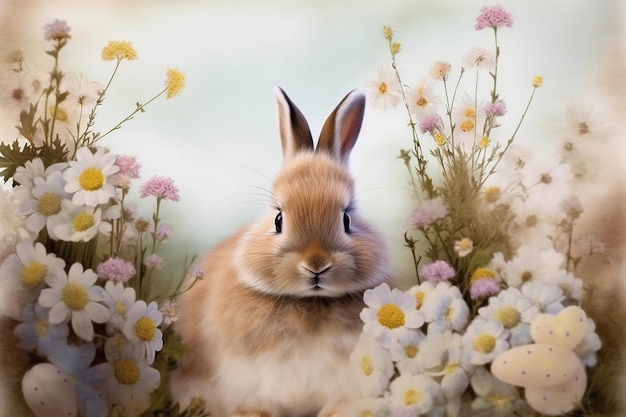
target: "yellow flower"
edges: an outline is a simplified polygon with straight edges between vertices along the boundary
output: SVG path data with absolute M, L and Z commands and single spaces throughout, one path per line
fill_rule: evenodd
M 442 146 L 446 143 L 447 139 L 445 135 L 441 133 L 437 133 L 434 135 L 434 139 L 436 143 L 438 146 Z
M 398 54 L 400 52 L 401 48 L 401 43 L 397 42 L 393 42 L 391 46 L 391 53 L 394 55 Z
M 532 85 L 536 88 L 540 87 L 543 83 L 544 79 L 544 77 L 540 75 L 538 75 L 534 77 Z
M 383 34 L 385 39 L 389 40 L 393 37 L 394 31 L 390 28 L 392 27 L 385 26 L 383 29 Z
M 484 149 L 488 147 L 490 143 L 490 141 L 488 137 L 487 136 L 483 136 L 478 142 L 478 145 L 480 149 Z
M 184 86 L 185 82 L 185 76 L 179 70 L 175 69 L 169 68 L 166 73 L 167 80 L 166 83 L 166 98 L 169 99 L 179 94 Z
M 102 59 L 105 61 L 120 60 L 124 59 L 131 60 L 137 60 L 137 53 L 132 46 L 130 42 L 124 41 L 109 41 L 109 43 L 103 48 L 102 53 Z

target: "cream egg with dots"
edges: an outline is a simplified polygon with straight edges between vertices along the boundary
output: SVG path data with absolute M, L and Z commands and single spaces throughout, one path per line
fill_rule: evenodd
M 535 410 L 546 415 L 560 415 L 573 409 L 580 403 L 586 388 L 587 378 L 583 363 L 572 350 L 582 341 L 588 330 L 588 319 L 583 310 L 575 305 L 564 309 L 556 316 L 541 314 L 531 321 L 531 335 L 536 343 L 516 347 L 502 353 L 491 363 L 491 371 L 493 375 L 504 382 L 525 388 L 525 396 L 528 403 Z
M 75 380 L 53 364 L 47 363 L 42 363 L 36 365 L 28 371 L 27 371 L 22 380 L 22 390 L 25 400 L 36 417 L 73 417 L 77 416 L 76 394 L 76 384 Z

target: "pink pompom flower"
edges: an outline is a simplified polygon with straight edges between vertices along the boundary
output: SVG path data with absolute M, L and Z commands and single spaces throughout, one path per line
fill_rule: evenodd
M 438 260 L 425 266 L 421 270 L 421 276 L 428 281 L 435 283 L 451 280 L 456 274 L 456 270 L 445 261 L 441 260 Z
M 477 30 L 481 30 L 489 27 L 495 29 L 499 27 L 512 27 L 513 21 L 512 15 L 500 5 L 496 5 L 494 6 L 486 6 L 482 8 L 480 13 L 476 20 L 475 29 Z
M 147 181 L 147 182 L 143 184 L 140 190 L 140 194 L 141 198 L 153 196 L 161 199 L 165 199 L 173 201 L 179 201 L 180 199 L 178 192 L 178 189 L 171 178 L 165 177 L 154 176 Z
M 99 264 L 97 268 L 97 274 L 99 278 L 107 280 L 122 282 L 126 282 L 132 278 L 136 273 L 134 265 L 130 262 L 118 257 L 112 257 Z
M 70 38 L 69 33 L 71 29 L 65 21 L 58 20 L 54 20 L 54 21 L 45 25 L 44 30 L 44 40 L 54 40 L 61 41 Z

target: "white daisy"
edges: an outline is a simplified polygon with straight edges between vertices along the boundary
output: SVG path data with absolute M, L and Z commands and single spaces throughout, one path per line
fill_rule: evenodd
M 564 255 L 551 248 L 547 248 L 539 250 L 535 246 L 523 245 L 517 251 L 513 258 L 497 265 L 500 275 L 509 286 L 515 287 L 519 287 L 524 283 L 537 280 L 542 280 L 560 274 L 562 270 L 562 266 L 565 260 Z M 494 259 L 503 259 L 502 257 L 496 258 L 494 255 Z
M 440 282 L 423 302 L 421 310 L 424 315 L 425 322 L 429 323 L 428 332 L 442 332 L 452 329 L 458 331 L 462 330 L 466 326 L 469 315 L 469 308 L 463 298 L 458 287 L 453 286 L 446 282 Z
M 546 196 L 536 193 L 524 198 L 515 198 L 510 206 L 513 216 L 513 221 L 509 232 L 513 245 L 523 245 L 532 246 L 536 248 L 552 248 L 554 239 L 558 232 L 558 225 L 564 217 L 563 213 L 559 208 L 557 201 L 550 196 Z
M 507 417 L 513 415 L 532 415 L 529 408 L 524 400 L 520 396 L 518 388 L 512 385 L 503 382 L 494 377 L 488 370 L 483 367 L 475 369 L 471 378 L 471 387 L 477 396 L 471 404 L 472 416 L 479 417 Z
M 414 297 L 416 301 L 416 310 L 422 310 L 425 301 L 430 294 L 434 292 L 436 285 L 428 281 L 426 281 L 412 287 L 407 292 Z
M 486 117 L 483 103 L 476 102 L 474 98 L 467 95 L 458 102 L 453 110 L 452 115 L 453 124 L 455 125 L 454 134 L 455 145 L 461 145 L 465 151 L 472 151 L 477 144 L 479 139 L 483 136 L 483 130 Z
M 522 179 L 522 184 L 529 193 L 528 195 L 537 194 L 543 197 L 543 205 L 550 203 L 558 207 L 563 199 L 569 195 L 570 191 L 569 183 L 573 177 L 569 165 L 563 163 L 560 156 L 552 154 L 541 158 L 534 158 L 530 161 L 521 169 Z
M 126 287 L 120 282 L 107 281 L 105 285 L 106 296 L 103 301 L 109 309 L 111 315 L 107 327 L 109 334 L 115 330 L 121 330 L 129 310 L 134 304 L 136 299 L 135 290 L 131 287 Z
M 21 214 L 27 216 L 26 226 L 33 232 L 39 232 L 45 227 L 50 217 L 60 213 L 62 200 L 68 198 L 69 194 L 64 191 L 65 182 L 61 171 L 53 171 L 45 177 L 37 177 L 32 180 L 34 185 L 28 198 L 21 202 L 19 208 Z
M 453 333 L 449 339 L 447 350 L 446 359 L 443 369 L 440 373 L 443 377 L 440 382 L 441 390 L 445 397 L 447 402 L 453 401 L 457 398 L 460 398 L 465 391 L 469 384 L 469 376 L 473 371 L 474 365 L 469 362 L 469 357 L 466 353 L 466 348 L 463 343 L 462 336 L 457 333 Z
M 521 178 L 521 171 L 533 158 L 533 149 L 513 144 L 509 148 L 505 153 L 498 167 L 498 171 L 501 176 L 512 178 Z
M 69 318 L 73 329 L 77 336 L 87 341 L 92 341 L 94 334 L 93 323 L 105 323 L 110 317 L 110 311 L 104 306 L 98 302 L 105 300 L 105 293 L 103 288 L 94 284 L 98 276 L 90 269 L 83 271 L 83 265 L 74 262 L 67 275 L 59 274 L 47 278 L 46 282 L 51 288 L 43 289 L 39 297 L 39 302 L 42 306 L 51 308 L 48 319 L 51 324 L 58 324 Z
M 149 364 L 153 362 L 155 358 L 155 352 L 160 351 L 163 347 L 163 335 L 161 331 L 158 327 L 161 323 L 163 319 L 162 314 L 158 309 L 158 304 L 152 300 L 147 306 L 144 300 L 138 300 L 130 308 L 126 317 L 126 321 L 123 326 L 122 331 L 127 338 L 138 341 L 144 346 L 145 353 Z
M 117 360 L 96 365 L 106 376 L 104 383 L 109 401 L 114 408 L 121 410 L 121 414 L 131 417 L 137 416 L 146 410 L 150 405 L 150 394 L 160 385 L 160 373 L 155 369 L 150 367 L 140 345 L 127 345 L 122 351 Z
M 101 222 L 102 212 L 100 208 L 85 206 L 77 206 L 70 200 L 65 199 L 61 201 L 61 212 L 48 218 L 48 231 L 51 238 L 56 240 L 71 241 L 76 242 L 81 241 L 86 242 L 92 239 L 98 234 Z
M 379 396 L 387 389 L 390 380 L 394 372 L 394 366 L 389 352 L 381 347 L 377 340 L 367 333 L 363 332 L 349 358 L 352 369 L 355 375 L 355 380 L 363 397 L 374 396 Z
M 382 68 L 377 71 L 377 77 L 365 85 L 368 92 L 368 97 L 373 105 L 385 110 L 393 108 L 399 103 L 402 97 L 402 91 L 394 70 L 390 69 Z
M 437 113 L 440 102 L 440 99 L 433 93 L 434 83 L 432 82 L 424 80 L 412 88 L 407 92 L 406 97 L 411 113 L 418 119 L 420 119 L 429 114 Z
M 547 283 L 559 287 L 569 299 L 579 302 L 582 298 L 583 294 L 583 281 L 575 276 L 575 275 L 563 269 L 559 273 L 549 276 L 545 276 L 543 280 Z
M 3 307 L 5 313 L 17 319 L 21 313 L 22 305 L 35 301 L 40 289 L 44 286 L 47 280 L 65 275 L 65 261 L 54 254 L 48 254 L 42 243 L 29 241 L 22 241 L 16 247 L 16 252 L 6 258 L 0 266 L 0 277 L 3 281 L 3 289 L 7 294 L 11 294 L 13 299 L 19 301 Z
M 82 147 L 76 153 L 76 161 L 70 161 L 70 167 L 64 171 L 64 178 L 67 183 L 65 187 L 66 192 L 73 193 L 72 202 L 76 205 L 87 205 L 93 207 L 107 202 L 112 197 L 116 195 L 116 191 L 113 184 L 112 175 L 120 169 L 115 163 L 116 158 L 114 154 L 108 153 L 102 148 L 98 148 L 95 154 L 87 147 Z
M 380 340 L 381 345 L 385 348 L 389 347 L 392 340 L 397 338 L 411 329 L 417 329 L 423 325 L 424 320 L 421 314 L 416 308 L 416 301 L 415 297 L 396 288 L 392 290 L 386 282 L 372 289 L 366 290 L 364 294 L 364 302 L 368 306 L 361 311 L 360 316 L 364 323 L 364 331 L 373 335 L 376 339 Z
M 38 304 L 34 304 L 24 309 L 21 315 L 21 322 L 15 328 L 14 332 L 20 341 L 19 346 L 23 349 L 27 351 L 37 350 L 38 354 L 44 357 L 48 356 L 52 351 L 67 343 L 67 337 L 69 333 L 69 327 L 65 324 L 53 325 L 48 322 L 48 314 L 49 310 Z
M 522 294 L 527 298 L 531 300 L 538 309 L 539 313 L 544 313 L 556 315 L 564 308 L 562 302 L 565 298 L 563 291 L 558 287 L 539 280 L 524 283 L 521 288 Z
M 425 339 L 419 344 L 419 351 L 416 357 L 422 368 L 425 368 L 428 373 L 436 373 L 441 371 L 445 366 L 447 359 L 448 349 L 454 336 L 450 330 L 442 333 L 428 333 Z
M 434 398 L 439 392 L 439 386 L 434 380 L 427 376 L 423 375 L 402 374 L 391 382 L 389 400 L 393 408 L 406 409 L 410 410 L 418 415 L 426 413 L 431 410 L 433 406 Z
M 470 358 L 471 363 L 477 365 L 485 364 L 492 361 L 495 357 L 509 348 L 507 340 L 509 333 L 500 322 L 492 321 L 486 319 L 482 317 L 477 316 L 468 327 L 463 337 L 463 341 Z
M 421 331 L 417 330 L 416 331 L 408 332 L 404 334 L 396 340 L 394 340 L 389 348 L 392 360 L 393 360 L 401 374 L 406 372 L 416 374 L 424 371 L 425 367 L 423 363 L 420 359 L 420 344 L 426 337 Z
M 6 259 L 10 254 L 14 253 L 16 245 L 23 240 L 31 240 L 35 238 L 34 234 L 26 229 L 26 218 L 20 214 L 18 209 L 21 201 L 13 190 L 8 190 L 0 189 L 0 262 Z
M 502 291 L 496 296 L 491 297 L 487 306 L 483 307 L 478 310 L 479 315 L 489 320 L 500 322 L 510 333 L 509 343 L 513 346 L 517 346 L 533 342 L 530 333 L 530 323 L 535 316 L 539 314 L 539 309 L 534 305 L 533 301 L 525 297 L 517 288 L 510 287 Z

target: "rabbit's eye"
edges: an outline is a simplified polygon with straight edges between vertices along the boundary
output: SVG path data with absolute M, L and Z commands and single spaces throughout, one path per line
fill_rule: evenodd
M 274 224 L 275 222 L 275 229 L 276 233 L 281 233 L 282 231 L 282 213 L 280 212 L 276 215 L 275 219 Z
M 349 212 L 344 212 L 343 217 L 343 221 L 344 229 L 345 233 L 349 233 L 351 228 L 351 219 L 348 213 Z

